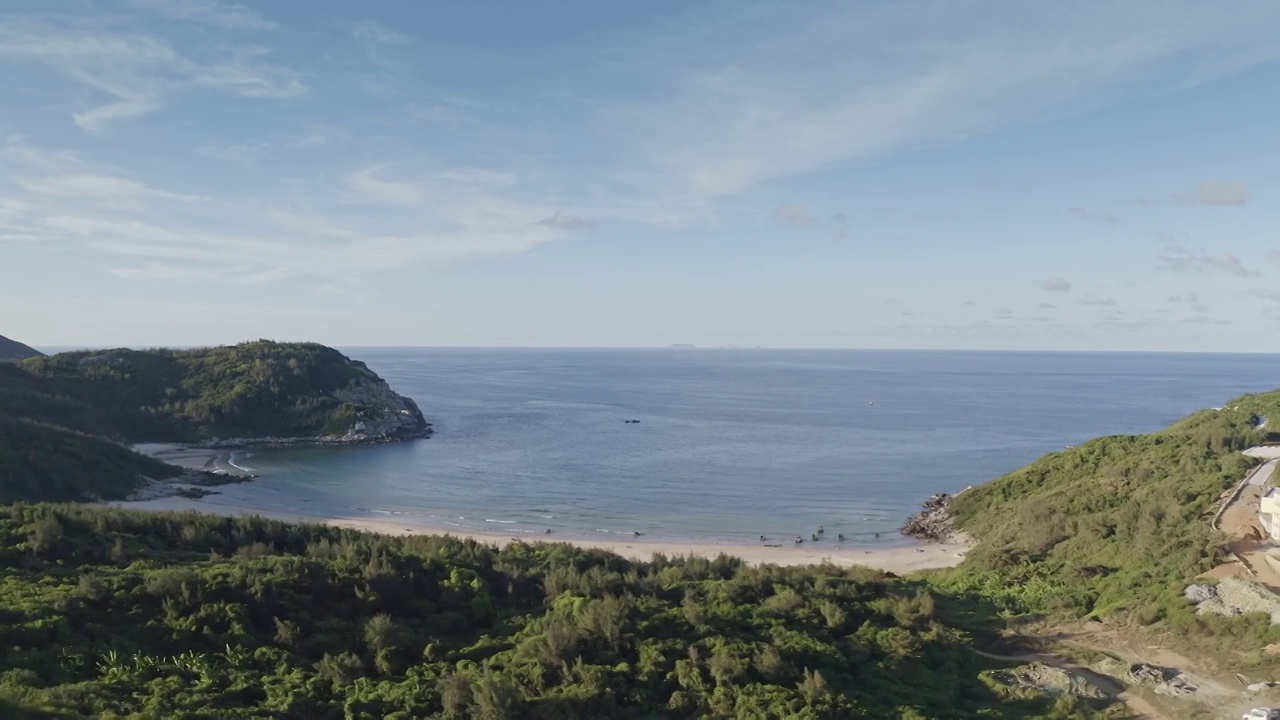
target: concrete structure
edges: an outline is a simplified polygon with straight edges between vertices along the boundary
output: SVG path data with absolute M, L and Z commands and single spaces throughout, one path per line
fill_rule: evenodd
M 1259 511 L 1261 523 L 1268 534 L 1273 541 L 1280 541 L 1280 488 L 1273 487 L 1267 490 L 1261 499 Z

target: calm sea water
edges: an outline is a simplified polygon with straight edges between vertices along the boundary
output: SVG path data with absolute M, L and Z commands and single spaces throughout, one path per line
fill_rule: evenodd
M 345 350 L 386 378 L 396 390 L 417 400 L 438 433 L 429 440 L 366 448 L 266 451 L 235 459 L 262 475 L 255 483 L 225 487 L 217 500 L 261 509 L 355 517 L 395 517 L 406 524 L 534 536 L 608 538 L 642 532 L 645 539 L 754 542 L 760 534 L 781 538 L 810 533 L 820 524 L 857 542 L 897 542 L 896 527 L 931 494 L 987 481 L 1050 452 L 1101 435 L 1153 431 L 1194 410 L 1223 404 L 1237 395 L 1280 387 L 1280 355 L 713 350 L 362 349 Z

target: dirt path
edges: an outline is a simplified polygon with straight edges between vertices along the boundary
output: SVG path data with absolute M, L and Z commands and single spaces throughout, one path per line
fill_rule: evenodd
M 1266 560 L 1266 551 L 1273 547 L 1259 518 L 1260 502 L 1265 486 L 1280 460 L 1271 459 L 1251 471 L 1233 492 L 1227 503 L 1215 516 L 1212 528 L 1222 532 L 1228 539 L 1226 547 L 1230 561 L 1211 570 L 1203 576 L 1219 580 L 1226 577 L 1238 577 L 1259 583 L 1276 592 L 1280 592 L 1280 574 Z

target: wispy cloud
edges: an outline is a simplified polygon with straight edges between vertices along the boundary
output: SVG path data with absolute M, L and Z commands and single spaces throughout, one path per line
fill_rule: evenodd
M 254 165 L 268 153 L 268 146 L 264 143 L 237 143 L 225 145 L 203 145 L 197 148 L 197 153 L 202 156 L 248 166 Z
M 817 222 L 806 204 L 794 203 L 789 203 L 779 207 L 774 211 L 773 216 L 777 219 L 786 222 L 807 227 L 811 227 Z
M 575 232 L 596 229 L 596 224 L 582 217 L 556 212 L 550 217 L 537 221 L 536 224 L 553 229 L 571 231 Z
M 1168 297 L 1168 302 L 1176 304 L 1183 303 L 1197 303 L 1199 300 L 1197 293 L 1191 292 L 1186 293 L 1176 294 Z
M 1238 182 L 1207 182 L 1190 192 L 1172 195 L 1173 201 L 1179 204 L 1224 207 L 1237 207 L 1247 205 L 1251 198 L 1248 188 L 1245 184 Z
M 371 20 L 363 20 L 355 24 L 352 29 L 352 36 L 357 40 L 363 42 L 384 45 L 399 45 L 408 42 L 407 36 Z
M 1280 303 L 1280 291 L 1272 291 L 1259 288 L 1250 288 L 1247 293 L 1253 297 L 1277 303 Z
M 296 97 L 307 90 L 296 73 L 266 61 L 262 50 L 248 49 L 218 52 L 212 60 L 200 61 L 178 52 L 166 42 L 146 35 L 86 30 L 74 25 L 0 18 L 0 56 L 46 65 L 73 81 L 97 90 L 112 99 L 107 103 L 71 114 L 75 122 L 86 131 L 101 132 L 114 122 L 151 113 L 161 109 L 172 95 L 182 92 L 210 91 L 251 98 L 278 99 Z
M 833 227 L 831 237 L 833 241 L 844 241 L 849 239 L 850 235 L 850 229 L 848 220 L 846 214 L 835 214 L 832 219 L 832 223 Z
M 1107 224 L 1115 225 L 1120 223 L 1119 217 L 1110 212 L 1102 211 L 1093 211 L 1087 208 L 1080 206 L 1075 206 L 1070 209 L 1070 213 L 1083 220 L 1093 220 L 1103 222 Z
M 149 10 L 170 18 L 204 24 L 230 30 L 271 30 L 277 28 L 276 24 L 263 18 L 258 12 L 242 5 L 229 3 L 222 3 L 215 0 L 127 0 L 126 4 L 134 8 Z
M 422 203 L 426 197 L 424 188 L 411 182 L 403 182 L 384 179 L 378 176 L 386 169 L 386 165 L 377 165 L 357 171 L 348 178 L 348 186 L 364 199 L 376 203 L 398 205 L 414 205 Z
M 1056 309 L 1057 307 L 1055 304 L 1047 302 L 1042 302 L 1038 304 L 1038 308 L 1045 309 Z
M 1048 279 L 1040 283 L 1040 288 L 1045 291 L 1052 292 L 1069 292 L 1072 288 L 1072 283 L 1064 278 L 1057 277 Z
M 18 183 L 28 191 L 38 194 L 85 198 L 97 200 L 111 201 L 149 197 L 173 200 L 195 200 L 196 196 L 169 192 L 152 188 L 146 185 L 129 179 L 111 176 L 79 174 L 58 176 L 36 179 L 19 179 Z
M 1194 251 L 1179 245 L 1170 245 L 1165 248 L 1165 252 L 1160 255 L 1161 269 L 1173 272 L 1189 272 L 1216 271 L 1240 277 L 1260 277 L 1261 273 L 1247 269 L 1240 258 L 1230 253 L 1222 253 L 1218 255 L 1210 255 L 1200 251 Z
M 676 94 L 659 100 L 607 108 L 607 120 L 634 141 L 635 161 L 649 164 L 670 191 L 708 197 L 730 196 L 770 179 L 876 156 L 900 148 L 952 142 L 1013 125 L 1091 108 L 1123 93 L 1180 89 L 1280 57 L 1280 48 L 1266 29 L 1280 22 L 1280 5 L 1258 1 L 1234 4 L 1230 13 L 1211 3 L 1178 3 L 1177 12 L 1154 12 L 1154 2 L 1099 5 L 1089 12 L 1067 13 L 1014 0 L 823 5 L 828 12 L 796 13 L 789 6 L 757 7 L 734 16 L 733 48 L 726 47 L 723 17 L 692 25 L 655 47 L 650 42 L 635 48 L 634 63 L 651 64 L 655 55 L 681 59 L 684 66 L 665 80 Z M 829 72 L 811 71 L 822 62 Z
M 1115 306 L 1116 302 L 1112 297 L 1100 296 L 1092 294 L 1087 294 L 1080 298 L 1080 304 L 1088 306 Z

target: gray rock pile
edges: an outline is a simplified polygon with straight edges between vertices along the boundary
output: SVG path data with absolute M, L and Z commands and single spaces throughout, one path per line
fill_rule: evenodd
M 991 677 L 1004 685 L 1026 688 L 1055 695 L 1073 695 L 1086 698 L 1099 699 L 1110 696 L 1105 689 L 1098 686 L 1086 675 L 1038 662 L 1034 662 L 1013 669 L 993 671 Z
M 1197 605 L 1196 613 L 1202 615 L 1211 614 L 1230 617 L 1244 614 L 1261 612 L 1270 615 L 1271 624 L 1280 624 L 1280 597 L 1261 585 L 1237 578 L 1225 578 L 1218 585 L 1196 584 L 1188 586 L 1184 591 L 1184 597 Z
M 904 535 L 932 541 L 944 541 L 951 537 L 955 532 L 948 508 L 954 496 L 946 493 L 938 493 L 926 500 L 921 511 L 908 519 L 900 531 Z

